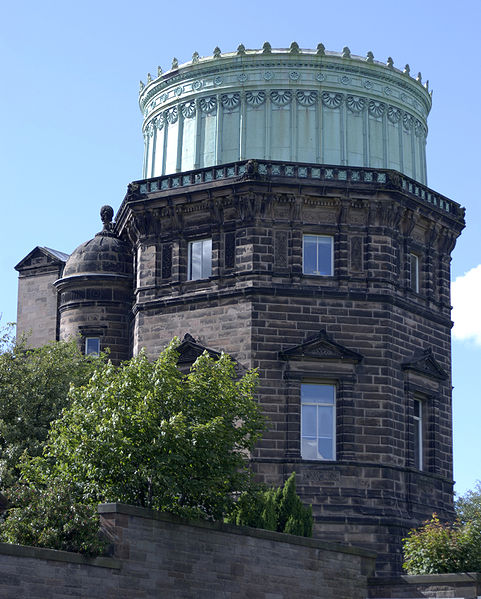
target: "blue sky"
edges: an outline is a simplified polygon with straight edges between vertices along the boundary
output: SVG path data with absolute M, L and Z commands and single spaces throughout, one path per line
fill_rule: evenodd
M 215 46 L 230 52 L 241 42 L 250 49 L 269 41 L 273 47 L 286 47 L 294 40 L 307 49 L 322 42 L 328 50 L 341 51 L 346 44 L 354 55 L 365 55 L 371 49 L 376 59 L 385 61 L 390 55 L 399 69 L 409 62 L 412 74 L 420 71 L 434 91 L 428 138 L 428 185 L 466 207 L 468 224 L 453 254 L 453 280 L 481 264 L 481 205 L 477 180 L 481 162 L 480 141 L 481 137 L 479 57 L 479 26 L 481 22 L 480 0 L 379 2 L 306 0 L 296 3 L 279 0 L 204 3 L 185 0 L 181 3 L 146 1 L 140 3 L 106 0 L 60 1 L 4 0 L 0 4 L 0 51 L 2 90 L 0 97 L 0 133 L 1 217 L 0 266 L 2 323 L 16 320 L 17 275 L 12 267 L 36 245 L 45 245 L 68 253 L 100 229 L 99 207 L 107 203 L 118 209 L 129 181 L 141 178 L 143 146 L 140 112 L 137 103 L 139 79 L 146 80 L 147 71 L 155 74 L 159 64 L 167 71 L 174 56 L 185 63 L 196 49 L 201 56 L 210 55 Z M 456 490 L 461 494 L 481 478 L 481 394 L 477 371 L 481 362 L 481 312 L 475 305 L 481 291 L 481 268 L 456 283 L 455 305 L 458 332 L 453 344 L 453 364 Z

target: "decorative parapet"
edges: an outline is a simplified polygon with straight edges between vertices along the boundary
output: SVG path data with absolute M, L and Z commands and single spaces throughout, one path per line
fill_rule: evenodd
M 419 183 L 395 171 L 384 169 L 375 169 L 359 167 L 340 167 L 336 166 L 261 160 L 255 161 L 250 160 L 236 162 L 133 182 L 129 187 L 129 191 L 119 211 L 121 213 L 126 202 L 133 199 L 142 200 L 143 195 L 196 186 L 209 185 L 216 181 L 232 182 L 246 180 L 281 182 L 291 181 L 304 185 L 326 183 L 338 183 L 348 186 L 371 187 L 397 190 L 428 206 L 435 211 L 439 211 L 461 221 L 464 221 L 464 209 L 459 204 Z
M 375 61 L 371 52 L 366 58 L 353 55 L 347 47 L 341 53 L 329 52 L 320 44 L 317 50 L 303 50 L 294 42 L 289 49 L 274 49 L 266 42 L 262 50 L 247 50 L 241 45 L 236 52 L 222 53 L 218 47 L 212 57 L 202 58 L 195 52 L 191 62 L 179 65 L 153 79 L 141 88 L 139 103 L 144 116 L 143 130 L 145 142 L 144 177 L 150 177 L 243 159 L 287 160 L 357 166 L 366 165 L 397 170 L 422 183 L 426 182 L 425 145 L 427 133 L 427 116 L 431 107 L 431 95 L 425 86 L 411 76 L 407 64 L 403 71 L 394 67 L 391 58 L 387 64 Z

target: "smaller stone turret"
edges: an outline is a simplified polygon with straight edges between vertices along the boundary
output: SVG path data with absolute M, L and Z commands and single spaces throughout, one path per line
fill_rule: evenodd
M 132 253 L 130 245 L 118 237 L 112 220 L 114 212 L 111 206 L 103 206 L 100 212 L 103 228 L 94 238 L 80 245 L 70 256 L 66 263 L 62 278 L 56 281 L 55 285 L 59 294 L 60 330 L 60 340 L 78 336 L 86 353 L 94 353 L 109 348 L 112 360 L 116 363 L 129 357 L 130 320 L 132 301 L 133 274 Z

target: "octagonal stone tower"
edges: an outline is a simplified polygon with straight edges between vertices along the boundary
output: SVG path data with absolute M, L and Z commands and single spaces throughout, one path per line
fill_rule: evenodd
M 266 42 L 262 50 L 247 50 L 241 45 L 236 52 L 201 58 L 195 52 L 190 63 L 179 66 L 175 58 L 171 70 L 141 85 L 140 100 L 145 141 L 144 179 L 131 184 L 117 215 L 117 234 L 131 243 L 135 253 L 133 353 L 144 347 L 153 358 L 174 335 L 184 338 L 182 363 L 192 360 L 204 349 L 229 352 L 242 366 L 260 368 L 259 398 L 270 426 L 251 461 L 260 479 L 277 486 L 295 469 L 302 498 L 313 505 L 317 533 L 331 539 L 366 546 L 379 552 L 378 572 L 389 573 L 400 571 L 402 536 L 436 511 L 442 519 L 453 517 L 449 271 L 451 250 L 464 225 L 464 212 L 458 204 L 426 187 L 425 145 L 431 97 L 426 85 L 394 67 L 390 58 L 385 64 L 351 55 L 348 47 L 340 54 L 325 51 L 321 43 L 316 50 L 301 50 L 294 42 L 289 49 L 274 50 Z
M 145 155 L 143 177 L 153 177 L 246 159 L 260 159 L 395 169 L 422 183 L 426 183 L 425 149 L 427 130 L 426 119 L 431 106 L 431 96 L 426 87 L 410 76 L 408 64 L 402 72 L 394 67 L 391 59 L 385 64 L 375 61 L 371 52 L 366 58 L 353 56 L 347 47 L 342 53 L 326 52 L 321 43 L 317 50 L 301 50 L 295 42 L 287 49 L 272 49 L 267 42 L 261 50 L 247 50 L 241 45 L 235 53 L 221 54 L 217 48 L 212 57 L 201 58 L 195 53 L 190 63 L 179 66 L 175 60 L 171 70 L 154 80 L 149 76 L 148 85 L 140 90 L 140 106 L 144 116 Z

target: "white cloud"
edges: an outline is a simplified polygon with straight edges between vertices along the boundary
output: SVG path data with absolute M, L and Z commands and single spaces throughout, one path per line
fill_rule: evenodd
M 481 264 L 454 280 L 451 286 L 451 299 L 453 307 L 452 314 L 452 318 L 454 322 L 453 332 L 453 337 L 458 340 L 465 340 L 470 339 L 474 340 L 476 344 L 481 345 Z

